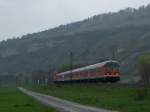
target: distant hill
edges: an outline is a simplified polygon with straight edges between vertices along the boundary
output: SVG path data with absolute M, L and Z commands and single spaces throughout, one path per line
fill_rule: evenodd
M 47 70 L 49 69 L 49 66 L 53 66 L 57 68 L 62 64 L 69 63 L 69 51 L 73 51 L 73 64 L 92 64 L 106 59 L 110 59 L 115 52 L 115 58 L 121 62 L 122 68 L 121 66 L 124 76 L 132 76 L 137 73 L 136 66 L 137 57 L 141 54 L 150 52 L 150 5 L 145 7 L 143 6 L 138 9 L 127 8 L 116 13 L 110 13 L 98 15 L 92 17 L 72 24 L 62 25 L 53 29 L 48 30 L 36 33 L 24 35 L 22 38 L 10 39 L 6 41 L 2 41 L 0 44 L 0 75 L 4 75 L 9 74 L 15 75 L 19 73 L 31 73 L 32 71 L 40 69 Z

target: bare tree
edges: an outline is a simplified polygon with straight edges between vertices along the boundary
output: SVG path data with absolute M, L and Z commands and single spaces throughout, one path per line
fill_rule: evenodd
M 141 77 L 141 79 L 142 83 L 147 84 L 145 85 L 149 84 L 150 80 L 150 55 L 142 55 L 141 57 L 140 55 L 139 62 L 139 66 Z
M 141 83 L 143 84 L 143 88 L 139 89 L 137 92 L 136 100 L 142 100 L 146 98 L 148 94 L 148 88 L 149 86 L 148 85 L 150 81 L 149 78 L 150 80 L 150 55 L 144 55 L 140 56 L 138 64 L 139 64 L 139 68 L 141 77 Z

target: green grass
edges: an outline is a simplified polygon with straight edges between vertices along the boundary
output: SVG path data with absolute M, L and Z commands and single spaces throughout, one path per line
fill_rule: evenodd
M 30 89 L 43 93 L 58 97 L 83 104 L 97 107 L 106 108 L 114 110 L 118 110 L 122 112 L 150 112 L 150 94 L 147 95 L 149 96 L 144 99 L 145 100 L 136 100 L 137 92 L 142 90 L 140 88 L 120 86 L 112 85 L 114 86 L 106 85 L 94 85 L 96 84 L 89 85 L 81 84 L 77 84 L 75 85 L 66 85 L 58 86 L 54 85 L 48 86 L 42 86 L 30 87 Z M 150 93 L 150 89 L 149 88 L 149 93 Z
M 23 94 L 18 90 L 13 87 L 12 88 L 8 87 L 0 87 L 0 112 L 56 112 L 56 110 L 42 105 L 37 102 L 31 98 Z

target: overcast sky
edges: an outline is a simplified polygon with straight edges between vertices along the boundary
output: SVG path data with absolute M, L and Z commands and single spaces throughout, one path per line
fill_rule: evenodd
M 0 40 L 7 39 L 5 38 L 10 38 L 23 35 L 29 33 L 41 31 L 47 29 L 52 28 L 61 24 L 64 24 L 84 19 L 88 17 L 92 16 L 96 14 L 99 14 L 107 12 L 115 12 L 119 10 L 119 9 L 123 9 L 128 7 L 132 7 L 136 8 L 142 5 L 146 5 L 146 4 L 150 3 L 150 0 L 0 0 Z

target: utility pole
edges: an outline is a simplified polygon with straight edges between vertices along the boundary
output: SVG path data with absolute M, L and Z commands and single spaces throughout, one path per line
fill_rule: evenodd
M 52 84 L 53 83 L 53 79 L 55 72 L 54 74 L 55 69 L 54 66 L 50 65 L 49 65 L 48 78 L 48 84 Z
M 115 56 L 117 56 L 117 52 L 118 48 L 117 45 L 113 45 L 109 47 L 112 47 L 110 48 L 111 54 L 111 59 L 115 59 L 114 60 L 118 57 Z
M 72 74 L 73 62 L 73 54 L 70 50 L 69 54 L 70 52 L 70 80 L 72 83 Z
M 113 48 L 112 55 L 112 59 L 115 60 L 116 58 L 116 52 Z

